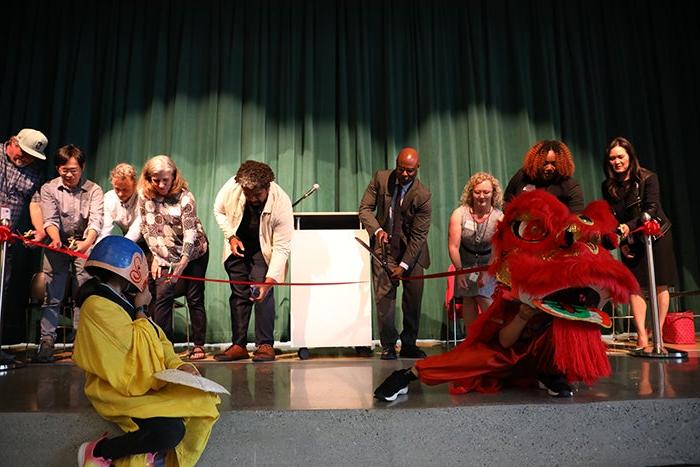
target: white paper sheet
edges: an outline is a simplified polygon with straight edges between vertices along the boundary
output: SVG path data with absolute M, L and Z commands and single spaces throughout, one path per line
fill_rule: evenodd
M 219 384 L 209 379 L 202 376 L 198 376 L 176 369 L 168 369 L 153 374 L 153 376 L 158 379 L 171 383 L 183 385 L 195 388 L 205 392 L 210 392 L 230 395 L 230 392 L 225 388 Z

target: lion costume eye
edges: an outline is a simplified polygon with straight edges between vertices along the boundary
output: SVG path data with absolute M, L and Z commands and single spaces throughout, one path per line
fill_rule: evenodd
M 532 220 L 515 220 L 512 225 L 512 230 L 515 236 L 520 239 L 529 242 L 537 242 L 542 240 L 547 237 L 549 233 L 541 219 L 536 219 Z
M 589 217 L 585 215 L 579 215 L 577 216 L 579 220 L 579 221 L 585 225 L 586 225 L 590 226 L 594 224 L 594 221 Z

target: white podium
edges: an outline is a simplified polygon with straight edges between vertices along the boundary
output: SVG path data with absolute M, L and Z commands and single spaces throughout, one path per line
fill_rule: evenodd
M 291 288 L 290 302 L 291 310 L 290 322 L 292 346 L 299 348 L 300 359 L 308 358 L 308 348 L 325 347 L 370 346 L 372 337 L 370 254 L 355 241 L 356 236 L 367 242 L 368 236 L 365 230 L 360 229 L 357 213 L 296 213 L 295 218 L 295 228 L 290 257 L 290 276 L 292 282 L 361 282 L 356 284 L 315 286 L 296 286 Z

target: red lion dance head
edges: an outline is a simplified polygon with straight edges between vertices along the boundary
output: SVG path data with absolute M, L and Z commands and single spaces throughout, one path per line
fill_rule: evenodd
M 509 205 L 493 239 L 493 252 L 490 272 L 503 284 L 509 287 L 508 294 L 510 299 L 522 302 L 553 316 L 554 364 L 571 380 L 595 381 L 599 377 L 609 374 L 610 368 L 598 326 L 611 327 L 610 317 L 600 309 L 608 302 L 627 303 L 631 293 L 638 291 L 638 283 L 625 266 L 613 258 L 608 249 L 617 248 L 618 238 L 615 232 L 618 224 L 606 202 L 597 200 L 589 204 L 581 214 L 574 214 L 553 196 L 541 189 L 519 195 Z

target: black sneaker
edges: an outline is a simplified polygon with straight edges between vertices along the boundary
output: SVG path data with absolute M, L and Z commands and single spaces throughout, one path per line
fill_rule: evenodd
M 412 358 L 421 359 L 426 357 L 426 353 L 415 345 L 402 345 L 399 356 L 403 358 Z
M 374 391 L 374 397 L 384 401 L 393 401 L 400 395 L 408 394 L 408 384 L 415 378 L 409 369 L 395 370 L 389 377 L 385 379 L 383 383 Z
M 554 396 L 552 397 L 568 398 L 572 397 L 574 392 L 574 388 L 566 382 L 564 375 L 539 375 L 538 380 L 539 388 L 547 390 L 549 395 Z
M 43 337 L 40 342 L 39 348 L 37 353 L 32 361 L 35 363 L 50 363 L 54 361 L 53 352 L 54 354 L 54 340 L 50 337 Z
M 385 360 L 396 360 L 397 358 L 395 347 L 393 345 L 391 346 L 387 346 L 383 347 L 380 359 Z

